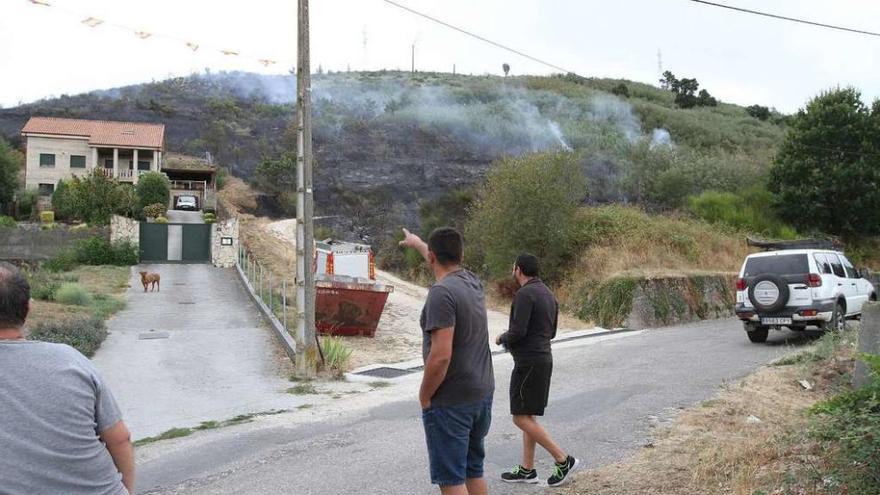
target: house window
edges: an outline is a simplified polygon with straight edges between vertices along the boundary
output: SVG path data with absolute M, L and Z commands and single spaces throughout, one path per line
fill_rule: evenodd
M 86 157 L 82 155 L 70 155 L 70 168 L 86 168 Z
M 138 164 L 138 170 L 143 171 L 148 171 L 150 170 L 151 162 L 149 161 L 140 161 L 139 159 Z
M 113 160 L 112 158 L 108 158 L 104 160 L 104 168 L 112 169 L 113 167 Z
M 39 163 L 40 167 L 55 167 L 55 154 L 40 153 L 39 158 Z
M 54 192 L 54 184 L 50 184 L 40 183 L 38 186 L 39 196 L 51 196 Z

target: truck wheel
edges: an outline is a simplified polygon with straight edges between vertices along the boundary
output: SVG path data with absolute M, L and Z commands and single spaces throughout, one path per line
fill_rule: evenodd
M 752 325 L 746 324 L 745 329 L 748 337 L 751 342 L 756 343 L 763 343 L 767 340 L 769 332 L 769 327 L 765 326 Z
M 821 329 L 825 332 L 836 332 L 840 333 L 846 330 L 846 323 L 845 310 L 842 304 L 838 302 L 835 307 L 831 320 L 822 324 Z

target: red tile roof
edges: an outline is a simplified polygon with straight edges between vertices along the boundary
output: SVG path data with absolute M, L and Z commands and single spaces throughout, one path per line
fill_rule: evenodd
M 87 137 L 90 145 L 106 146 L 164 148 L 164 125 L 156 124 L 74 119 L 47 117 L 31 117 L 22 130 L 22 134 L 41 134 L 75 136 Z

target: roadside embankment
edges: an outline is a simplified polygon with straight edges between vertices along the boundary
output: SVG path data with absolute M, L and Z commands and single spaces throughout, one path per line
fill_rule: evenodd
M 733 273 L 699 273 L 691 274 L 639 277 L 625 275 L 613 277 L 592 288 L 586 289 L 569 301 L 569 307 L 580 318 L 593 321 L 598 325 L 607 328 L 622 327 L 636 329 L 659 327 L 730 316 L 735 301 L 733 289 L 734 277 Z

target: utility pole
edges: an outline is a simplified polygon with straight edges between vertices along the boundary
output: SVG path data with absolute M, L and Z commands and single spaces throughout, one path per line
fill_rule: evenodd
M 314 274 L 311 268 L 314 255 L 313 224 L 312 153 L 310 86 L 309 0 L 298 0 L 298 37 L 297 82 L 297 228 L 296 304 L 297 318 L 296 338 L 300 347 L 296 360 L 297 372 L 303 376 L 312 376 L 316 373 L 317 357 L 315 326 L 315 291 Z
M 415 74 L 415 61 L 414 63 L 415 57 L 415 44 L 411 44 L 411 73 Z

